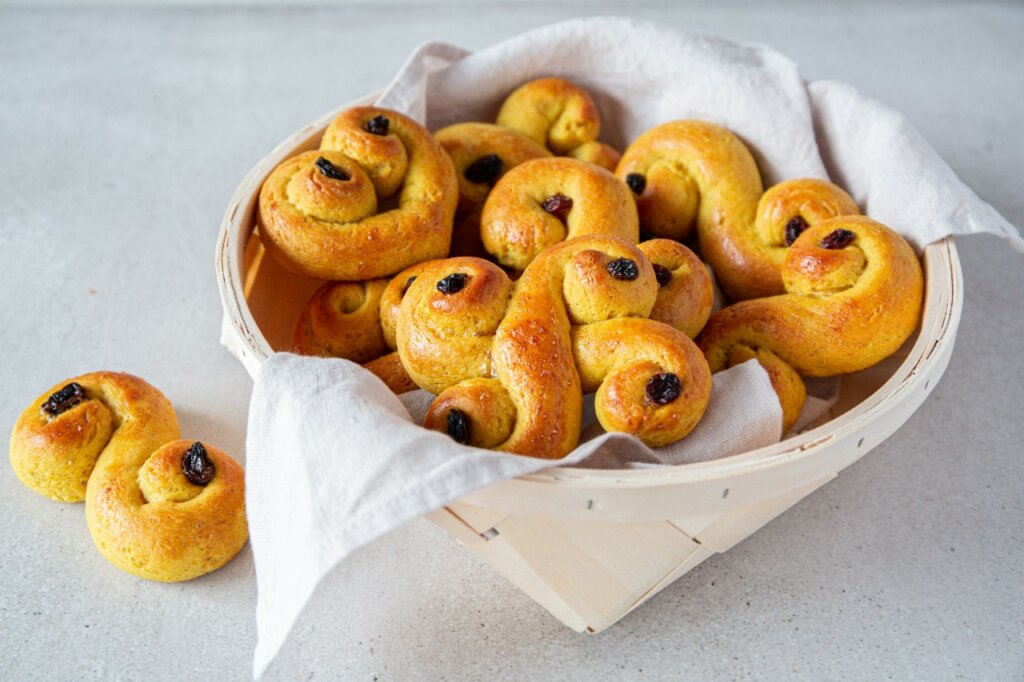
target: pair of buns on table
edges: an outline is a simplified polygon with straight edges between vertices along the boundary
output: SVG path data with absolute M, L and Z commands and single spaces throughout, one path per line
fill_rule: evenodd
M 398 112 L 371 107 L 350 108 L 329 125 L 321 149 L 291 158 L 272 173 L 261 192 L 258 225 L 264 244 L 285 266 L 300 274 L 331 280 L 310 299 L 295 331 L 298 352 L 345 357 L 365 364 L 397 392 L 419 387 L 438 394 L 424 424 L 473 445 L 548 458 L 562 457 L 579 442 L 582 394 L 596 391 L 597 418 L 606 429 L 631 433 L 653 447 L 677 441 L 691 431 L 707 407 L 711 373 L 754 358 L 765 367 L 782 404 L 785 430 L 793 425 L 806 397 L 802 376 L 829 376 L 861 370 L 891 355 L 914 332 L 924 288 L 920 264 L 911 247 L 894 231 L 862 215 L 846 191 L 816 178 L 784 181 L 765 191 L 753 155 L 733 133 L 715 124 L 693 120 L 667 122 L 642 134 L 621 154 L 597 140 L 601 122 L 590 95 L 566 80 L 547 78 L 522 85 L 502 105 L 495 123 L 459 123 L 431 133 Z M 732 304 L 710 316 L 711 286 L 703 264 L 682 242 L 695 242 Z M 378 210 L 398 191 L 398 207 Z
M 44 496 L 63 502 L 84 502 L 88 529 L 99 552 L 119 569 L 150 580 L 176 582 L 198 577 L 225 565 L 244 545 L 248 537 L 245 509 L 243 469 L 233 458 L 207 443 L 181 439 L 177 417 L 172 405 L 162 393 L 139 377 L 112 372 L 95 372 L 64 381 L 38 397 L 18 418 L 10 438 L 10 461 L 17 476 L 27 487 Z

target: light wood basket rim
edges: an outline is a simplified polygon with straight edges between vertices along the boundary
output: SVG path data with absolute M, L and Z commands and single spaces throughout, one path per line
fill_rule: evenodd
M 832 442 L 852 433 L 867 431 L 873 421 L 902 402 L 932 363 L 938 364 L 948 359 L 960 319 L 963 301 L 962 273 L 959 258 L 952 236 L 926 246 L 924 253 L 926 289 L 924 314 L 919 334 L 906 359 L 880 388 L 846 413 L 816 428 L 771 445 L 738 454 L 704 462 L 644 469 L 591 469 L 575 467 L 554 467 L 513 479 L 518 484 L 557 485 L 584 489 L 645 488 L 714 481 L 793 463 L 818 454 Z M 240 359 L 254 379 L 261 364 L 273 353 L 251 315 L 243 291 L 239 242 L 248 239 L 249 231 L 242 218 L 246 212 L 240 208 L 254 199 L 269 172 L 301 145 L 318 135 L 337 114 L 349 107 L 372 104 L 380 92 L 375 92 L 323 115 L 286 138 L 252 168 L 238 186 L 228 206 L 220 229 L 215 258 L 218 286 L 225 314 L 225 332 L 235 334 L 243 344 Z

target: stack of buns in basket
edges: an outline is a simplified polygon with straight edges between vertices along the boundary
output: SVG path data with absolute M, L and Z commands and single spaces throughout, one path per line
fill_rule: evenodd
M 630 433 L 652 448 L 685 439 L 706 412 L 714 372 L 754 359 L 765 369 L 782 405 L 784 432 L 794 424 L 806 398 L 803 377 L 832 376 L 868 368 L 896 351 L 918 325 L 923 291 L 922 269 L 912 248 L 894 231 L 860 214 L 855 201 L 838 186 L 816 179 L 791 179 L 765 190 L 752 154 L 733 133 L 713 123 L 691 120 L 665 122 L 639 136 L 622 154 L 600 141 L 600 117 L 590 94 L 568 80 L 545 78 L 525 83 L 506 98 L 494 122 L 463 122 L 432 133 L 402 113 L 374 107 L 346 109 L 328 126 L 319 148 L 286 160 L 269 175 L 260 191 L 257 226 L 262 244 L 287 270 L 325 282 L 306 303 L 295 331 L 295 351 L 361 362 L 396 393 L 422 388 L 436 395 L 423 423 L 463 444 L 550 459 L 566 456 L 581 439 L 584 394 L 594 393 L 595 415 L 605 430 Z M 26 486 L 57 501 L 85 501 L 87 525 L 100 552 L 119 568 L 145 578 L 175 582 L 207 573 L 228 562 L 247 541 L 243 469 L 225 453 L 201 442 L 181 440 L 173 406 L 156 388 L 131 375 L 98 371 L 61 382 L 34 400 L 17 421 L 10 440 L 11 465 Z M 713 287 L 708 265 L 730 304 L 713 313 Z
M 307 302 L 294 333 L 296 352 L 345 358 L 365 365 L 397 393 L 421 388 L 437 395 L 423 423 L 469 445 L 552 459 L 568 454 L 580 441 L 583 395 L 595 392 L 595 415 L 605 430 L 630 433 L 653 448 L 682 440 L 705 414 L 713 373 L 752 359 L 763 365 L 782 404 L 784 432 L 796 422 L 806 397 L 803 378 L 832 376 L 864 369 L 893 354 L 916 329 L 924 290 L 920 262 L 909 244 L 891 229 L 860 214 L 855 201 L 837 185 L 817 179 L 790 179 L 765 190 L 753 156 L 736 135 L 716 124 L 695 120 L 668 121 L 640 135 L 622 154 L 600 141 L 600 116 L 589 93 L 564 79 L 544 78 L 519 86 L 502 104 L 495 123 L 465 121 L 433 133 L 398 112 L 372 107 L 349 108 L 329 125 L 320 148 L 287 160 L 272 172 L 259 195 L 258 228 L 263 244 L 286 268 L 301 275 L 329 280 Z M 713 289 L 708 265 L 730 304 L 712 314 Z

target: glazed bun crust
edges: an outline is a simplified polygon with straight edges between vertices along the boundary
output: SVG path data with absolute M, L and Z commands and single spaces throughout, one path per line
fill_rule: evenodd
M 815 377 L 833 376 L 863 370 L 892 355 L 912 335 L 920 319 L 923 294 L 923 275 L 919 260 L 910 245 L 893 230 L 864 216 L 845 216 L 825 221 L 805 230 L 791 246 L 782 273 L 787 294 L 736 303 L 713 314 L 697 340 L 713 373 L 756 355 L 769 372 L 790 417 L 796 400 L 802 405 L 801 391 L 788 388 L 794 382 L 786 367 L 799 375 Z
M 438 395 L 425 417 L 425 425 L 471 445 L 544 458 L 560 458 L 577 446 L 581 429 L 583 392 L 596 391 L 597 418 L 606 429 L 631 433 L 653 447 L 673 442 L 689 433 L 703 414 L 710 394 L 710 373 L 702 354 L 683 332 L 648 317 L 656 304 L 659 286 L 654 268 L 641 250 L 628 240 L 602 234 L 572 239 L 543 250 L 514 284 L 498 267 L 483 260 L 463 258 L 437 261 L 411 285 L 401 306 L 397 338 L 402 361 L 417 384 Z M 454 277 L 464 282 L 455 288 L 444 285 Z
M 435 132 L 434 137 L 452 160 L 458 181 L 459 199 L 455 218 L 450 256 L 486 256 L 480 236 L 480 218 L 485 201 L 495 183 L 511 169 L 528 160 L 551 156 L 549 151 L 518 131 L 493 124 L 469 122 L 449 126 Z
M 242 467 L 222 451 L 210 445 L 179 439 L 178 421 L 170 402 L 156 389 L 138 377 L 114 372 L 95 372 L 62 382 L 35 400 L 20 416 L 11 435 L 10 454 L 13 470 L 28 488 L 59 501 L 85 501 L 88 527 L 99 552 L 119 569 L 146 579 L 171 582 L 196 578 L 227 563 L 244 545 L 248 536 L 244 503 L 244 473 Z
M 610 171 L 614 171 L 621 159 L 621 153 L 607 144 L 595 141 L 586 143 L 570 151 L 567 156 L 583 161 L 594 164 Z
M 408 287 L 401 303 L 396 332 L 397 347 L 403 364 L 412 379 L 418 386 L 436 394 L 448 387 L 467 379 L 490 376 L 493 370 L 492 348 L 495 334 L 503 318 L 512 292 L 513 284 L 507 274 L 493 263 L 472 257 L 460 257 L 424 263 L 413 282 Z
M 639 237 L 639 225 L 636 207 L 628 187 L 610 172 L 591 164 L 568 158 L 545 158 L 524 162 L 505 175 L 492 190 L 483 208 L 481 227 L 484 248 L 501 264 L 515 270 L 523 270 L 544 250 L 559 242 L 581 236 L 605 234 L 617 236 L 635 243 Z
M 781 270 L 792 240 L 787 239 L 787 227 L 794 220 L 790 234 L 794 237 L 808 227 L 838 216 L 859 214 L 856 204 L 840 187 L 826 181 L 801 179 L 783 182 L 765 193 L 754 158 L 740 139 L 721 126 L 702 121 L 682 120 L 662 124 L 642 134 L 624 153 L 615 174 L 634 189 L 642 229 L 657 236 L 686 241 L 696 229 L 703 258 L 710 264 L 720 285 L 730 300 L 742 300 L 784 293 Z
M 706 266 L 689 248 L 673 240 L 663 239 L 652 239 L 640 243 L 638 247 L 648 257 L 655 269 L 659 285 L 656 302 L 650 315 L 651 319 L 663 322 L 683 332 L 692 339 L 701 331 L 710 316 L 714 301 L 713 285 Z
M 572 157 L 614 171 L 621 154 L 609 145 L 598 141 L 601 129 L 600 115 L 591 95 L 581 87 L 565 79 L 549 77 L 527 82 L 511 93 L 501 105 L 496 123 L 519 131 L 556 155 Z
M 582 88 L 564 79 L 549 77 L 530 81 L 515 89 L 502 103 L 496 121 L 498 125 L 512 128 L 521 132 L 537 143 L 560 155 L 567 154 L 580 146 L 597 140 L 600 133 L 600 116 L 592 97 Z
M 359 107 L 342 112 L 327 128 L 319 150 L 306 152 L 285 161 L 270 174 L 260 193 L 257 221 L 265 247 L 288 269 L 303 276 L 338 281 L 359 281 L 392 275 L 414 263 L 447 255 L 459 190 L 451 160 L 429 133 L 415 121 L 397 112 L 373 107 Z M 389 201 L 398 205 L 388 208 Z
M 379 357 L 389 351 L 381 325 L 380 310 L 382 296 L 390 280 L 384 278 L 362 282 L 342 282 L 326 283 L 317 290 L 305 306 L 296 327 L 294 347 L 298 354 L 343 358 L 359 363 L 364 363 Z

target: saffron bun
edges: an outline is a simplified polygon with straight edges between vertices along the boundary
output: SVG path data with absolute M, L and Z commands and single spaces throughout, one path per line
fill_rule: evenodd
M 813 179 L 799 179 L 782 182 L 765 192 L 757 166 L 749 150 L 732 132 L 715 124 L 694 120 L 681 120 L 662 124 L 642 134 L 625 151 L 614 173 L 634 191 L 642 231 L 685 242 L 696 229 L 703 258 L 710 264 L 723 291 L 731 301 L 783 294 L 782 266 L 793 240 L 806 228 L 838 216 L 860 214 L 857 205 L 845 191 L 830 182 Z
M 655 304 L 650 315 L 650 319 L 661 321 L 683 332 L 690 338 L 696 337 L 710 316 L 714 301 L 713 285 L 706 266 L 694 252 L 681 243 L 666 239 L 652 239 L 640 243 L 638 247 L 650 260 L 655 271 L 659 287 Z
M 295 351 L 300 354 L 343 358 L 359 363 L 369 362 L 388 352 L 380 318 L 381 297 L 390 280 L 385 278 L 360 282 L 332 282 L 322 285 L 313 295 L 304 307 L 296 327 L 294 346 Z
M 244 471 L 228 454 L 206 443 L 180 439 L 178 420 L 170 402 L 157 389 L 136 376 L 111 372 L 94 372 L 59 383 L 33 401 L 18 418 L 10 438 L 10 458 L 15 474 L 29 489 L 60 502 L 85 502 L 86 518 L 91 537 L 101 554 L 119 569 L 145 579 L 172 582 L 192 579 L 221 567 L 237 554 L 248 538 L 245 510 Z
M 619 237 L 600 235 L 571 239 L 544 250 L 513 284 L 504 271 L 490 262 L 470 257 L 436 261 L 426 266 L 408 288 L 400 308 L 396 341 L 402 362 L 417 385 L 437 395 L 423 423 L 471 445 L 544 458 L 561 458 L 576 446 L 580 437 L 583 392 L 595 392 L 596 417 L 607 430 L 631 433 L 649 445 L 658 446 L 677 441 L 689 433 L 702 416 L 710 395 L 710 370 L 696 345 L 681 330 L 648 318 L 655 305 L 659 286 L 653 265 L 635 244 Z
M 566 156 L 597 165 L 610 171 L 614 171 L 621 159 L 621 153 L 609 145 L 601 142 L 593 141 L 579 146 L 567 153 Z
M 269 175 L 260 192 L 257 218 L 263 245 L 288 269 L 304 276 L 335 281 L 360 281 L 388 276 L 422 260 L 446 256 L 450 247 L 452 224 L 458 198 L 458 186 L 451 160 L 427 130 L 408 117 L 394 111 L 373 107 L 359 107 L 344 111 L 327 127 L 319 150 L 305 152 L 283 162 Z
M 404 270 L 394 277 L 363 282 L 340 282 L 326 283 L 315 292 L 302 311 L 295 333 L 295 351 L 301 354 L 343 358 L 361 364 L 376 375 L 397 395 L 416 388 L 396 353 L 395 330 L 399 308 L 406 290 L 425 264 L 417 264 Z
M 547 149 L 516 130 L 493 124 L 468 122 L 451 125 L 434 132 L 434 137 L 452 160 L 458 182 L 459 199 L 455 215 L 450 256 L 486 256 L 480 236 L 480 217 L 485 202 L 495 183 L 510 170 L 527 160 L 551 156 Z
M 713 373 L 748 359 L 758 359 L 768 372 L 783 405 L 785 428 L 791 427 L 803 404 L 804 388 L 800 376 L 821 377 L 852 373 L 872 366 L 895 353 L 913 333 L 920 319 L 923 291 L 923 276 L 920 263 L 911 246 L 899 234 L 882 224 L 862 216 L 841 216 L 808 228 L 793 242 L 782 269 L 786 294 L 735 303 L 713 314 L 697 339 Z
M 608 170 L 614 170 L 621 154 L 610 146 L 598 141 L 601 130 L 600 115 L 591 95 L 581 87 L 565 79 L 552 77 L 530 80 L 516 89 L 502 103 L 496 121 L 498 125 L 517 130 L 557 155 L 569 156 L 598 165 Z
M 499 264 L 514 270 L 523 270 L 544 250 L 559 242 L 581 236 L 604 234 L 618 236 L 635 243 L 639 237 L 639 224 L 636 206 L 628 187 L 610 172 L 597 166 L 571 158 L 555 157 L 530 160 L 515 167 L 499 180 L 488 197 L 481 216 L 481 234 L 484 248 Z

